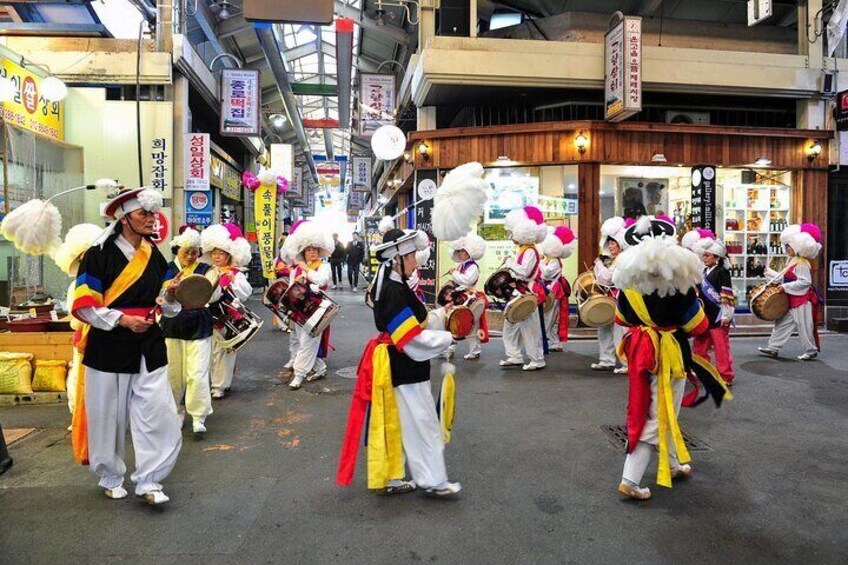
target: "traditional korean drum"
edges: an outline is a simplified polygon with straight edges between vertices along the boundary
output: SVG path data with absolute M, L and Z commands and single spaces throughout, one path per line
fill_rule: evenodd
M 470 308 L 466 306 L 454 306 L 446 318 L 446 330 L 451 332 L 452 336 L 456 339 L 463 339 L 469 336 L 473 331 L 475 320 L 474 314 Z
M 181 278 L 175 290 L 175 298 L 181 305 L 184 310 L 194 310 L 203 308 L 207 305 L 213 294 L 214 290 L 214 283 L 206 276 L 197 274 L 194 274 Z
M 262 326 L 263 320 L 241 303 L 229 290 L 225 290 L 221 299 L 209 306 L 213 319 L 213 337 L 224 348 L 234 352 L 244 346 L 258 331 Z
M 753 313 L 759 318 L 766 321 L 775 321 L 783 317 L 789 311 L 789 298 L 782 286 L 777 284 L 769 285 L 762 283 L 753 287 L 749 293 L 748 298 L 748 303 Z
M 297 281 L 290 283 L 288 279 L 283 278 L 276 281 L 267 290 L 263 299 L 263 303 L 284 321 L 288 319 L 305 329 L 313 337 L 320 335 L 330 324 L 340 310 L 338 304 L 322 292 L 313 292 L 308 285 Z
M 616 302 L 612 295 L 610 288 L 598 283 L 593 271 L 586 271 L 578 276 L 574 286 L 574 291 L 577 301 L 577 307 L 580 320 L 589 327 L 600 327 L 608 325 L 614 321 Z
M 538 307 L 538 296 L 532 293 L 525 293 L 514 297 L 507 303 L 504 309 L 504 318 L 513 324 L 522 322 L 529 318 Z

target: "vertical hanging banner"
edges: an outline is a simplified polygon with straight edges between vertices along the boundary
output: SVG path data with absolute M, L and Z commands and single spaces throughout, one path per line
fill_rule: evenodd
M 274 268 L 275 250 L 275 236 L 274 232 L 276 223 L 277 197 L 277 186 L 273 184 L 261 184 L 254 193 L 254 212 L 262 272 L 264 277 L 269 280 L 276 280 Z
M 292 171 L 292 176 L 288 191 L 285 194 L 285 198 L 293 200 L 298 199 L 302 199 L 304 195 L 303 188 L 303 181 L 302 168 L 299 166 L 295 166 Z
M 184 158 L 185 168 L 184 174 L 185 182 L 185 190 L 190 191 L 209 191 L 211 187 L 210 146 L 210 135 L 203 133 L 193 133 L 191 134 L 186 134 L 184 145 L 186 154 Z
M 167 138 L 153 138 L 151 149 L 151 186 L 155 189 L 165 192 L 169 189 L 168 183 L 169 157 Z
M 359 136 L 370 138 L 381 125 L 394 125 L 395 91 L 395 75 L 390 74 L 360 73 L 360 86 L 359 101 L 360 105 Z
M 691 168 L 691 214 L 692 228 L 700 228 L 711 229 L 715 234 L 716 226 L 716 170 L 714 166 L 708 165 L 701 165 Z
M 222 73 L 221 82 L 220 134 L 224 136 L 258 136 L 260 132 L 260 97 L 261 93 L 260 84 L 260 75 L 258 70 L 240 69 L 224 69 Z
M 353 178 L 352 180 L 353 192 L 358 192 L 367 193 L 371 191 L 371 159 L 368 157 L 354 157 L 352 161 L 353 165 Z
M 426 265 L 419 265 L 420 288 L 424 293 L 428 304 L 434 304 L 437 284 L 437 242 L 432 229 L 432 217 L 434 204 L 433 197 L 437 189 L 436 180 L 438 171 L 432 170 L 416 171 L 416 181 L 414 198 L 416 203 L 414 212 L 415 228 L 425 232 L 430 239 L 431 251 L 430 257 Z
M 642 45 L 641 18 L 626 16 L 610 28 L 605 35 L 605 120 L 615 122 L 622 121 L 642 110 Z

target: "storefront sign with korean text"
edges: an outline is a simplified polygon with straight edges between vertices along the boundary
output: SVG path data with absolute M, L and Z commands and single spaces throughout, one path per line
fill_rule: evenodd
M 359 135 L 365 137 L 371 137 L 380 126 L 394 124 L 395 96 L 395 74 L 360 73 L 360 108 Z
M 210 191 L 210 134 L 200 133 L 185 134 L 185 155 L 184 159 L 185 165 L 185 190 Z
M 371 191 L 371 159 L 368 157 L 354 157 L 352 161 L 353 167 L 353 191 L 366 193 Z
M 212 224 L 213 204 L 213 193 L 210 191 L 191 191 L 185 190 L 185 223 L 192 226 L 205 227 Z
M 292 178 L 288 190 L 285 194 L 285 198 L 292 200 L 296 199 L 300 199 L 304 197 L 303 188 L 303 177 L 302 168 L 296 165 L 292 171 Z
M 274 269 L 275 249 L 275 236 L 274 232 L 276 223 L 277 197 L 277 186 L 273 184 L 262 184 L 254 193 L 254 213 L 256 225 L 257 240 L 259 248 L 262 271 L 265 278 L 273 281 L 276 277 Z
M 691 168 L 691 221 L 693 229 L 700 228 L 709 229 L 715 232 L 716 228 L 716 168 L 710 165 L 701 165 Z
M 155 189 L 165 192 L 168 188 L 168 174 L 169 162 L 168 153 L 169 149 L 166 138 L 155 138 L 152 140 L 151 153 L 151 186 Z
M 3 102 L 3 116 L 7 123 L 11 124 L 55 140 L 64 140 L 64 130 L 65 108 L 63 102 L 49 101 L 41 95 L 41 88 L 42 78 L 8 59 L 0 58 L 0 76 L 9 79 L 13 87 L 13 95 L 11 100 Z
M 642 49 L 641 18 L 627 16 L 605 34 L 605 116 L 608 121 L 621 121 L 641 111 L 642 107 L 642 60 L 641 53 Z
M 224 69 L 222 73 L 221 84 L 220 134 L 226 136 L 258 136 L 260 132 L 260 97 L 261 93 L 259 71 L 243 69 Z

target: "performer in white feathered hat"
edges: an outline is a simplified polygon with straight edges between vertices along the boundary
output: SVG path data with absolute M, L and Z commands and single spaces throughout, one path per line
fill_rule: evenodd
M 115 220 L 86 252 L 80 264 L 71 312 L 74 317 L 91 327 L 90 332 L 83 329 L 78 344 L 84 348 L 83 361 L 85 368 L 85 408 L 87 423 L 88 458 L 91 470 L 100 476 L 100 484 L 108 498 L 125 498 L 127 493 L 123 486 L 125 471 L 123 438 L 127 422 L 133 422 L 132 430 L 136 468 L 131 478 L 136 483 L 135 492 L 151 504 L 160 504 L 168 501 L 160 482 L 168 476 L 176 461 L 182 442 L 176 408 L 168 380 L 167 353 L 161 330 L 152 317 L 158 305 L 165 317 L 174 317 L 182 308 L 173 298 L 174 284 L 161 291 L 168 265 L 164 257 L 150 241 L 156 225 L 156 215 L 162 203 L 161 192 L 145 188 L 136 188 L 112 194 L 105 207 L 105 214 Z
M 489 337 L 487 314 L 488 301 L 486 294 L 476 289 L 480 276 L 480 270 L 477 262 L 485 255 L 486 243 L 484 239 L 475 233 L 469 233 L 464 236 L 449 243 L 451 251 L 451 259 L 458 265 L 450 271 L 451 282 L 457 289 L 475 296 L 483 302 L 484 307 L 479 317 L 475 317 L 475 323 L 470 334 L 466 338 L 469 344 L 469 352 L 463 357 L 467 360 L 478 360 L 482 351 L 481 343 L 488 343 Z
M 232 302 L 245 303 L 251 295 L 253 290 L 248 280 L 245 270 L 251 259 L 251 245 L 244 237 L 240 227 L 233 223 L 213 224 L 201 232 L 201 247 L 205 257 L 212 265 L 210 278 L 218 277 L 216 287 L 209 304 L 211 305 L 221 302 Z M 238 352 L 228 350 L 218 339 L 213 339 L 211 362 L 211 394 L 214 399 L 222 399 L 231 386 Z
M 291 283 L 298 282 L 308 284 L 313 292 L 325 292 L 329 287 L 331 276 L 330 264 L 322 260 L 333 254 L 334 242 L 328 230 L 314 220 L 300 220 L 293 225 L 283 247 L 285 255 L 293 259 L 289 277 Z M 305 380 L 312 381 L 326 377 L 327 371 L 326 358 L 330 348 L 330 326 L 319 336 L 313 337 L 301 325 L 294 325 L 293 332 L 290 336 L 290 358 L 284 367 L 284 377 L 291 373 L 292 379 L 289 385 L 292 390 L 298 390 Z
M 213 413 L 210 386 L 210 369 L 213 347 L 212 341 L 213 325 L 212 313 L 206 306 L 190 310 L 184 309 L 175 318 L 164 318 L 160 321 L 168 350 L 169 368 L 169 377 L 175 401 L 178 407 L 181 428 L 187 412 L 191 417 L 193 434 L 202 434 L 206 432 L 206 418 Z M 202 252 L 200 232 L 185 224 L 179 228 L 177 236 L 171 241 L 171 248 L 174 258 L 170 263 L 166 278 L 168 282 L 174 279 L 180 280 L 191 275 L 206 275 L 212 268 L 210 264 L 198 261 Z
M 571 256 L 577 247 L 577 240 L 572 230 L 568 226 L 549 227 L 549 233 L 540 246 L 544 257 L 541 268 L 541 276 L 549 296 L 552 295 L 552 306 L 546 308 L 544 315 L 546 332 L 549 342 L 549 351 L 563 351 L 563 344 L 568 341 L 569 318 L 569 298 L 571 294 L 571 288 L 568 280 L 563 274 L 563 267 L 562 260 Z
M 71 227 L 60 246 L 53 251 L 52 258 L 61 271 L 71 278 L 66 297 L 66 308 L 70 313 L 72 305 L 80 262 L 84 254 L 103 231 L 103 228 L 94 224 L 83 223 Z M 72 418 L 79 405 L 84 404 L 85 387 L 84 368 L 82 364 L 82 351 L 74 346 L 71 366 L 69 367 L 66 388 L 68 400 L 68 405 Z M 76 332 L 81 331 L 84 324 L 78 319 L 71 317 L 71 326 Z M 86 433 L 82 430 L 72 434 L 72 439 L 77 438 L 77 434 Z M 77 418 L 77 429 L 83 421 Z M 72 420 L 71 431 L 74 432 L 74 425 Z
M 505 218 L 505 226 L 509 236 L 518 247 L 518 254 L 507 261 L 505 265 L 513 274 L 517 280 L 527 291 L 536 295 L 539 306 L 544 303 L 545 293 L 540 274 L 540 256 L 535 244 L 541 243 L 547 235 L 547 230 L 541 210 L 534 206 L 526 206 L 510 211 Z M 526 320 L 516 323 L 504 319 L 503 338 L 506 358 L 500 361 L 500 367 L 522 366 L 524 371 L 533 371 L 543 369 L 546 365 L 544 360 L 545 348 L 544 328 L 538 308 Z
M 822 247 L 822 237 L 820 228 L 814 223 L 793 224 L 784 229 L 780 237 L 790 261 L 780 273 L 768 268 L 765 276 L 775 280 L 782 280 L 782 288 L 789 296 L 789 311 L 776 322 L 767 346 L 758 348 L 760 352 L 769 357 L 777 357 L 781 348 L 788 342 L 793 331 L 797 331 L 805 351 L 796 358 L 803 361 L 814 359 L 820 350 L 820 342 L 817 329 L 819 323 L 821 299 L 817 289 L 813 286 L 811 274 L 811 262 L 820 254 Z
M 696 255 L 678 245 L 672 220 L 665 215 L 644 216 L 626 230 L 624 238 L 629 247 L 618 256 L 613 280 L 620 290 L 617 300 L 616 323 L 629 328 L 618 350 L 628 362 L 629 396 L 627 408 L 627 454 L 618 491 L 631 498 L 642 500 L 651 498 L 651 490 L 640 485 L 656 445 L 659 449 L 657 483 L 671 488 L 672 479 L 688 477 L 693 473 L 677 419 L 683 396 L 688 371 L 694 372 L 716 404 L 731 396 L 726 386 L 708 360 L 690 354 L 687 335 L 698 336 L 707 331 L 709 324 L 697 295 L 696 286 L 702 277 L 702 266 Z
M 416 253 L 425 249 L 426 240 L 419 231 L 391 229 L 384 235 L 382 244 L 375 247 L 376 255 L 381 264 L 371 291 L 375 325 L 380 334 L 367 344 L 361 359 L 340 458 L 337 482 L 345 487 L 352 484 L 358 449 L 367 413 L 369 420 L 368 437 L 382 439 L 368 442 L 368 488 L 384 494 L 401 494 L 421 488 L 435 496 L 448 497 L 460 492 L 461 484 L 448 481 L 444 457 L 445 442 L 430 385 L 430 360 L 444 354 L 453 341 L 450 332 L 436 329 L 445 327 L 445 313 L 442 308 L 430 312 L 409 287 L 408 280 L 418 267 Z M 405 480 L 404 458 L 408 465 L 412 480 Z
M 605 220 L 601 227 L 601 238 L 600 242 L 601 254 L 594 262 L 593 270 L 598 283 L 611 289 L 614 298 L 618 290 L 614 286 L 613 279 L 617 257 L 627 246 L 624 236 L 627 227 L 633 224 L 636 220 L 615 216 Z M 627 365 L 616 368 L 616 359 L 615 351 L 624 334 L 623 329 L 613 323 L 603 326 L 599 327 L 597 331 L 599 351 L 599 361 L 590 365 L 591 370 L 606 371 L 612 370 L 617 374 L 627 374 Z

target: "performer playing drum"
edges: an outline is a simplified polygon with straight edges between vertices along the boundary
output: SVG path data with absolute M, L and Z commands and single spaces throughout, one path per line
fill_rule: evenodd
M 290 283 L 299 282 L 309 285 L 313 292 L 323 292 L 328 289 L 331 278 L 330 266 L 322 260 L 333 252 L 334 244 L 330 234 L 315 221 L 302 220 L 294 224 L 284 246 L 284 253 L 295 260 L 290 275 Z M 309 330 L 296 324 L 290 337 L 290 358 L 284 367 L 284 376 L 293 375 L 289 385 L 292 390 L 298 390 L 305 380 L 314 381 L 327 375 L 327 367 L 324 360 L 328 354 L 330 331 L 329 326 L 320 335 L 312 336 Z
M 540 210 L 532 205 L 510 211 L 505 218 L 505 226 L 515 244 L 519 247 L 517 256 L 507 261 L 506 266 L 518 280 L 537 296 L 539 305 L 544 304 L 545 292 L 539 276 L 540 255 L 534 244 L 542 242 L 547 235 L 547 228 Z M 524 371 L 535 371 L 545 367 L 542 322 L 537 308 L 532 314 L 521 322 L 513 323 L 505 315 L 503 333 L 503 337 L 506 359 L 500 361 L 500 367 L 522 366 Z
M 168 350 L 169 378 L 174 398 L 179 409 L 179 420 L 181 427 L 187 412 L 192 417 L 192 429 L 195 434 L 206 433 L 205 419 L 213 413 L 210 388 L 210 367 L 212 351 L 212 315 L 204 300 L 199 307 L 191 309 L 184 306 L 179 315 L 173 318 L 163 317 L 160 321 Z M 170 245 L 175 258 L 169 265 L 166 275 L 166 286 L 174 279 L 181 281 L 192 275 L 205 275 L 212 266 L 198 261 L 201 252 L 200 233 L 188 226 L 182 226 Z
M 229 301 L 246 302 L 252 293 L 252 289 L 243 270 L 249 263 L 251 258 L 250 243 L 243 237 L 240 227 L 231 223 L 208 226 L 201 234 L 201 248 L 211 261 L 214 273 L 217 277 L 217 284 L 209 305 Z M 231 386 L 238 352 L 229 350 L 219 339 L 213 339 L 211 363 L 211 377 L 212 399 L 222 399 Z
M 472 233 L 450 243 L 451 255 L 452 260 L 459 264 L 450 272 L 451 280 L 457 290 L 465 291 L 470 308 L 477 300 L 482 300 L 482 308 L 477 307 L 477 312 L 474 312 L 474 325 L 467 339 L 469 343 L 469 352 L 463 357 L 468 360 L 478 359 L 482 350 L 481 343 L 487 343 L 489 338 L 488 331 L 488 323 L 486 315 L 486 302 L 485 294 L 475 289 L 481 274 L 477 262 L 485 255 L 486 245 L 484 238 Z M 482 332 L 478 338 L 478 331 Z
M 602 224 L 600 246 L 603 254 L 594 262 L 594 272 L 598 284 L 614 288 L 613 277 L 615 269 L 615 261 L 620 252 L 627 247 L 624 237 L 627 224 L 624 218 L 616 216 L 608 219 Z M 627 374 L 627 369 L 626 365 L 616 369 L 616 358 L 615 351 L 624 334 L 624 328 L 611 323 L 608 325 L 599 327 L 597 332 L 599 349 L 599 361 L 590 365 L 592 370 L 605 371 L 613 370 L 617 374 Z M 614 298 L 617 291 L 613 289 Z
M 758 348 L 761 353 L 770 357 L 777 357 L 780 349 L 790 338 L 793 331 L 797 331 L 805 351 L 796 358 L 803 361 L 814 359 L 820 350 L 820 344 L 817 328 L 819 321 L 820 298 L 811 278 L 811 261 L 815 259 L 821 251 L 821 231 L 817 225 L 809 223 L 791 225 L 781 232 L 780 238 L 790 259 L 786 269 L 782 276 L 782 287 L 789 296 L 789 311 L 776 322 L 767 346 Z M 782 274 L 768 268 L 765 276 L 779 280 Z
M 545 257 L 541 267 L 541 276 L 546 288 L 551 305 L 545 309 L 544 315 L 546 334 L 549 339 L 549 351 L 563 351 L 563 344 L 568 341 L 569 316 L 569 297 L 571 293 L 569 282 L 562 273 L 562 260 L 568 258 L 577 247 L 577 240 L 569 227 L 562 226 L 555 228 L 551 227 L 547 236 L 540 246 Z
M 292 260 L 284 256 L 283 247 L 285 241 L 287 237 L 288 233 L 285 233 L 279 237 L 277 242 L 278 254 L 274 262 L 274 269 L 277 279 L 283 278 L 288 279 L 290 274 L 291 269 L 289 264 Z M 291 331 L 287 323 L 286 323 L 275 315 L 272 322 L 274 327 L 278 327 L 282 331 L 288 333 Z

